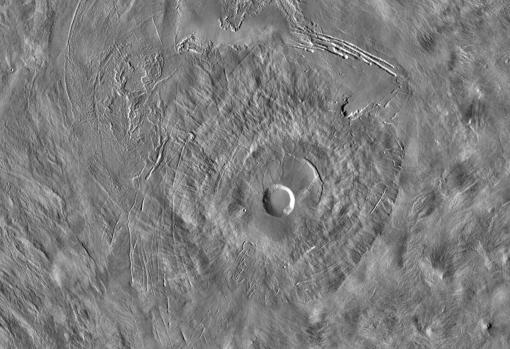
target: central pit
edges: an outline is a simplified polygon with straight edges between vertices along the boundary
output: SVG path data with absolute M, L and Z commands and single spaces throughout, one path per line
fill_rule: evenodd
M 273 184 L 268 188 L 264 191 L 263 198 L 263 203 L 265 211 L 272 216 L 276 217 L 280 217 L 287 216 L 293 211 L 295 204 L 295 198 L 292 190 L 285 186 L 281 184 Z

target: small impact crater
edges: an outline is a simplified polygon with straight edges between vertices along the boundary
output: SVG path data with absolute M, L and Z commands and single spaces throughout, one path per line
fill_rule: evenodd
M 293 211 L 295 203 L 295 198 L 293 192 L 287 187 L 283 185 L 279 184 L 273 184 L 268 188 L 264 191 L 263 198 L 263 203 L 265 211 L 272 216 L 277 217 L 281 217 L 289 215 Z

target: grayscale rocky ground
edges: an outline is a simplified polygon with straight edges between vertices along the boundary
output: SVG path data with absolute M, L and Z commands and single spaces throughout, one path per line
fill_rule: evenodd
M 0 0 L 0 348 L 219 348 L 223 349 L 346 348 L 510 348 L 510 184 L 508 161 L 510 154 L 510 3 L 506 0 L 359 0 Z

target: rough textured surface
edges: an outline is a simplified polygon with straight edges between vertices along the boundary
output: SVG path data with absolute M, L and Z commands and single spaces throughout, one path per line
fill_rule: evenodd
M 103 0 L 0 0 L 0 348 L 469 348 L 510 348 L 510 187 L 507 159 L 510 151 L 510 4 L 504 0 L 473 1 L 325 0 Z M 281 184 L 293 193 L 293 208 L 285 211 L 268 193 Z

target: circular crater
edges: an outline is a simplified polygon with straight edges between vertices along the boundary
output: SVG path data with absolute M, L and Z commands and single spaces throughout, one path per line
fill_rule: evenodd
M 268 188 L 264 191 L 263 198 L 263 203 L 265 211 L 272 216 L 277 217 L 281 217 L 289 215 L 293 211 L 295 204 L 295 198 L 292 190 L 285 186 L 280 184 L 273 184 Z

